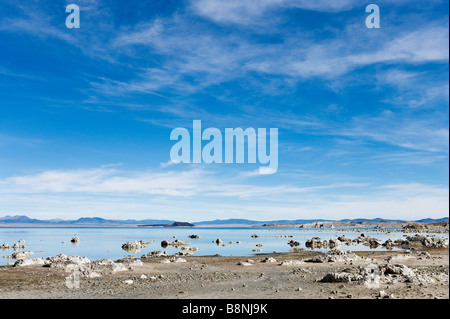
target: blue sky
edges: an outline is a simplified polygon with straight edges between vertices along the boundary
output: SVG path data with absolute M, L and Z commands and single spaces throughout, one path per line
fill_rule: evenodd
M 123 219 L 132 218 L 154 218 L 196 221 L 215 219 L 244 218 L 259 220 L 292 219 L 390 218 L 409 219 L 448 216 L 449 203 L 448 172 L 449 134 L 449 60 L 448 1 L 384 1 L 337 0 L 333 1 L 267 0 L 102 1 L 98 0 L 46 1 L 7 1 L 0 2 L 0 215 L 22 214 L 37 218 L 75 218 L 86 216 Z M 258 175 L 259 164 L 170 164 L 170 132 L 177 127 L 192 129 L 192 120 L 201 120 L 203 128 L 279 128 L 279 167 L 275 175 Z M 79 30 L 65 28 L 65 5 L 76 3 L 81 9 Z M 366 29 L 366 7 L 370 2 L 380 6 L 381 28 Z

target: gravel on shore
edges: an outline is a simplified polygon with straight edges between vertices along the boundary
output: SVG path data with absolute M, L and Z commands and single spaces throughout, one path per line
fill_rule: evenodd
M 73 285 L 74 273 L 66 268 L 34 266 L 14 267 L 0 267 L 0 298 L 30 299 L 37 298 L 53 298 L 76 299 L 80 298 L 173 299 L 181 298 L 196 299 L 269 299 L 273 298 L 286 299 L 309 299 L 324 298 L 328 299 L 391 298 L 400 299 L 449 298 L 449 264 L 448 249 L 428 249 L 409 252 L 383 251 L 327 254 L 306 250 L 296 252 L 254 256 L 250 259 L 243 257 L 223 257 L 219 256 L 185 257 L 179 262 L 160 263 L 165 258 L 149 258 L 141 262 L 125 263 L 123 271 L 111 271 L 111 268 L 96 270 L 97 276 L 78 274 L 77 285 Z M 381 273 L 367 274 L 367 269 L 382 269 Z M 326 278 L 338 278 L 340 282 L 327 282 Z

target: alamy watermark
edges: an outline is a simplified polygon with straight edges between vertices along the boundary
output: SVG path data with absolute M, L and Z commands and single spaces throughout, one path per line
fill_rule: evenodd
M 78 265 L 69 265 L 65 267 L 65 272 L 70 274 L 69 276 L 65 277 L 65 286 L 70 289 L 79 289 L 80 287 L 80 279 L 81 273 L 80 269 Z
M 370 13 L 366 18 L 365 23 L 367 28 L 371 29 L 372 28 L 380 28 L 380 10 L 378 5 L 374 4 L 370 4 L 366 6 L 366 13 Z
M 368 29 L 374 28 L 380 28 L 380 10 L 378 5 L 374 4 L 370 4 L 366 6 L 365 11 L 367 13 L 371 13 L 366 17 L 365 24 Z M 78 5 L 74 4 L 70 4 L 66 6 L 66 11 L 69 15 L 66 19 L 66 27 L 70 29 L 76 28 L 80 28 L 80 9 Z
M 71 29 L 74 28 L 80 28 L 80 10 L 78 5 L 74 4 L 70 4 L 66 6 L 66 12 L 71 14 L 67 16 L 65 24 L 67 28 Z
M 278 128 L 270 128 L 268 133 L 266 128 L 246 128 L 245 130 L 241 128 L 225 128 L 224 137 L 218 128 L 207 128 L 202 133 L 201 120 L 193 120 L 192 140 L 189 131 L 185 128 L 177 128 L 173 129 L 170 135 L 170 140 L 174 140 L 179 141 L 172 148 L 170 152 L 171 162 L 176 164 L 183 163 L 246 163 L 245 155 L 247 154 L 247 163 L 254 163 L 267 164 L 259 167 L 259 174 L 273 174 L 277 172 L 278 168 Z M 203 141 L 209 141 L 203 146 Z M 267 140 L 269 140 L 269 146 L 267 146 Z M 244 148 L 247 143 L 247 150 Z

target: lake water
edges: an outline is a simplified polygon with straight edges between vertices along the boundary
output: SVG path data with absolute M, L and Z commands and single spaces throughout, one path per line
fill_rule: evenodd
M 59 254 L 85 256 L 92 260 L 103 258 L 115 260 L 131 255 L 138 257 L 151 251 L 164 250 L 171 255 L 182 249 L 170 247 L 164 249 L 160 247 L 162 240 L 175 240 L 174 235 L 177 239 L 191 242 L 191 247 L 199 247 L 199 251 L 193 252 L 197 256 L 219 254 L 223 256 L 251 256 L 256 254 L 278 252 L 288 252 L 292 248 L 287 244 L 291 239 L 301 242 L 300 248 L 304 248 L 305 241 L 314 237 L 320 237 L 323 241 L 343 235 L 353 239 L 359 236 L 360 232 L 348 231 L 340 231 L 336 229 L 310 229 L 288 228 L 257 228 L 253 227 L 243 228 L 161 228 L 157 227 L 133 228 L 42 228 L 23 227 L 19 228 L 7 227 L 0 227 L 0 245 L 7 243 L 12 246 L 21 239 L 25 240 L 26 248 L 18 251 L 28 250 L 36 253 L 30 257 L 47 257 Z M 139 252 L 133 253 L 122 250 L 122 243 L 137 240 L 154 241 Z M 396 232 L 388 234 L 373 230 L 363 232 L 380 239 L 384 242 L 389 238 L 393 240 L 404 237 L 404 233 Z M 5 265 L 15 260 L 2 257 L 14 253 L 14 249 L 0 250 L 0 265 Z M 357 251 L 371 250 L 368 246 L 360 245 L 342 246 L 338 249 Z M 82 242 L 76 244 L 70 243 L 71 237 L 78 236 Z M 213 243 L 218 237 L 224 241 L 225 246 Z M 191 239 L 187 237 L 193 234 L 200 235 L 201 239 Z M 438 237 L 449 238 L 448 234 L 437 234 Z M 229 244 L 230 241 L 242 241 L 242 244 Z M 277 238 L 277 236 L 294 236 L 291 238 Z M 252 249 L 261 249 L 261 252 L 254 253 Z M 258 234 L 260 238 L 252 238 L 252 234 Z M 375 250 L 385 250 L 381 246 Z M 262 243 L 262 247 L 255 246 Z

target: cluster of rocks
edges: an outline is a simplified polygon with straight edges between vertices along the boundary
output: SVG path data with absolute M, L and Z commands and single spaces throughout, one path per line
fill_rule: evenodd
M 6 256 L 2 257 L 4 258 L 17 259 L 23 259 L 30 256 L 34 254 L 34 252 L 30 251 L 23 251 L 19 252 L 15 252 L 10 255 Z
M 346 227 L 337 229 L 337 231 L 347 231 L 362 232 L 369 231 L 373 228 L 375 228 L 377 232 L 390 233 L 400 232 L 405 233 L 449 233 L 449 223 L 448 222 L 444 223 L 429 224 L 423 223 L 412 223 L 405 225 L 397 223 L 383 223 L 379 224 L 374 227 L 370 225 L 366 225 L 363 227 Z
M 381 284 L 392 284 L 400 282 L 413 283 L 418 284 L 435 283 L 436 281 L 443 282 L 448 282 L 449 278 L 448 273 L 443 272 L 428 274 L 413 270 L 402 264 L 387 264 L 381 265 L 371 264 L 364 267 L 359 267 L 355 269 L 347 269 L 341 272 L 329 273 L 319 281 L 322 282 L 341 282 L 363 284 L 370 288 L 376 288 Z
M 188 251 L 186 251 L 178 252 L 171 256 L 165 251 L 153 251 L 151 252 L 150 252 L 141 256 L 141 258 L 145 259 L 149 258 L 166 257 L 189 256 L 193 256 L 195 254 L 192 252 Z M 192 249 L 192 247 L 188 247 L 184 247 L 181 249 L 185 248 L 187 250 L 190 248 Z
M 383 242 L 380 240 L 371 236 L 366 236 L 363 232 L 361 235 L 354 239 L 349 238 L 345 235 L 340 236 L 336 239 L 338 240 L 342 243 L 347 245 L 358 244 L 365 244 L 370 246 L 374 248 L 383 245 Z
M 78 271 L 81 276 L 89 278 L 93 278 L 102 276 L 99 272 L 107 272 L 111 273 L 132 270 L 134 266 L 140 266 L 144 264 L 139 259 L 127 260 L 124 262 L 115 262 L 109 259 L 99 259 L 91 262 L 87 257 L 73 256 L 69 256 L 62 254 L 56 256 L 45 258 L 25 258 L 17 260 L 13 265 L 14 267 L 35 266 L 40 266 L 54 268 L 64 268 L 69 271 Z
M 291 235 L 279 235 L 275 237 L 278 239 L 281 238 L 292 238 L 295 236 Z
M 186 259 L 177 257 L 177 255 L 172 255 L 174 256 L 170 256 L 170 258 L 166 258 L 159 261 L 161 263 L 186 263 L 187 261 Z
M 363 259 L 362 258 L 352 252 L 348 251 L 344 251 L 336 249 L 332 250 L 331 250 L 325 254 L 312 257 L 308 259 L 304 260 L 304 262 L 318 263 L 333 262 L 339 263 L 342 262 L 351 262 L 359 260 Z
M 161 247 L 164 248 L 171 247 L 175 247 L 177 248 L 183 246 L 189 246 L 190 244 L 189 242 L 176 239 L 175 241 L 171 241 L 163 240 L 161 243 Z
M 174 256 L 194 256 L 194 253 L 189 251 L 181 251 L 183 252 L 178 252 L 173 255 Z
M 294 240 L 290 240 L 288 243 L 288 246 L 289 244 L 292 248 L 295 247 L 302 245 L 300 243 L 300 242 Z
M 11 249 L 15 250 L 24 249 L 26 248 L 26 246 L 22 244 L 25 243 L 25 240 L 19 240 L 18 242 L 13 245 L 9 245 L 8 243 L 5 243 L 0 246 L 0 249 L 5 250 Z
M 298 265 L 306 263 L 318 263 L 333 262 L 338 263 L 351 262 L 360 260 L 364 259 L 351 252 L 345 251 L 336 250 L 332 250 L 326 254 L 321 255 L 310 258 L 303 260 L 289 260 L 283 261 L 278 264 L 281 266 L 291 266 Z M 262 258 L 261 262 L 268 263 L 275 263 L 279 262 L 274 258 L 272 257 L 267 257 L 263 259 Z M 249 266 L 254 261 L 247 261 L 245 262 L 239 262 L 238 265 Z
M 407 236 L 406 239 L 407 240 L 409 245 L 419 244 L 428 248 L 448 248 L 448 241 L 442 238 L 439 238 L 435 237 L 416 234 L 415 236 Z
M 34 258 L 23 258 L 16 261 L 13 265 L 15 267 L 26 266 L 30 266 L 34 265 L 55 268 L 59 268 L 64 267 L 70 265 L 81 265 L 86 264 L 90 262 L 88 258 L 84 257 L 74 256 L 69 256 L 62 254 L 52 257 L 42 258 L 44 257 Z
M 331 228 L 335 228 L 335 226 L 330 222 L 318 222 L 314 223 L 306 223 L 299 226 L 299 228 L 313 228 L 318 229 Z
M 123 244 L 122 245 L 122 249 L 128 252 L 138 252 L 144 248 L 147 247 L 145 246 L 151 242 L 146 242 L 142 240 L 139 241 L 137 241 L 127 242 Z
M 415 236 L 407 236 L 406 239 L 401 239 L 393 240 L 389 238 L 384 242 L 372 236 L 367 236 L 363 234 L 352 240 L 345 235 L 340 236 L 335 240 L 321 242 L 320 238 L 316 237 L 306 242 L 306 246 L 310 248 L 332 248 L 332 243 L 336 246 L 343 244 L 347 245 L 360 244 L 366 245 L 372 248 L 384 247 L 389 250 L 393 249 L 394 247 L 405 246 L 424 246 L 428 248 L 448 248 L 448 242 L 446 239 L 425 235 L 416 234 Z
M 159 251 L 154 251 L 150 252 L 147 254 L 142 255 L 141 258 L 145 258 L 160 257 L 167 257 L 169 256 L 166 251 L 162 251 L 158 250 Z
M 201 249 L 197 247 L 193 247 L 183 246 L 182 245 L 181 250 L 187 251 L 185 250 L 190 251 L 198 251 Z
M 261 258 L 260 262 L 265 263 L 277 263 L 277 260 L 275 258 L 271 257 L 266 257 L 262 259 Z M 250 259 L 249 259 L 245 261 L 241 261 L 237 263 L 237 265 L 242 266 L 250 266 L 254 264 L 254 261 Z
M 314 237 L 311 239 L 306 241 L 305 246 L 312 249 L 318 249 L 329 248 L 334 249 L 332 248 L 338 247 L 342 244 L 340 240 L 336 239 L 324 240 L 322 241 L 320 237 Z
M 267 257 L 263 259 L 262 258 L 261 262 L 268 263 L 276 263 L 277 261 L 275 258 L 271 257 Z
M 405 233 L 418 233 L 416 232 L 425 233 L 448 233 L 449 231 L 449 223 L 439 223 L 439 225 L 434 225 L 419 223 L 413 223 L 403 226 L 402 231 Z

